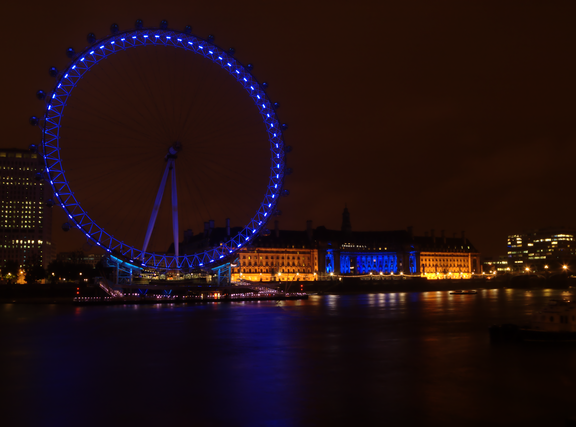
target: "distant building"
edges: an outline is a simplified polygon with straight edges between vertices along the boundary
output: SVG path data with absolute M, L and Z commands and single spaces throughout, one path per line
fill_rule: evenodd
M 77 264 L 84 264 L 91 265 L 94 269 L 98 263 L 103 259 L 103 255 L 99 254 L 86 254 L 81 251 L 74 251 L 72 252 L 61 252 L 56 255 L 56 260 L 68 263 Z
M 343 226 L 340 232 L 319 227 L 315 234 L 319 251 L 320 263 L 320 274 L 359 275 L 392 275 L 396 274 L 426 277 L 430 279 L 467 279 L 480 272 L 480 254 L 463 234 L 459 237 L 447 238 L 442 230 L 440 237 L 436 237 L 434 231 L 424 236 L 414 236 L 411 226 L 407 230 L 358 232 L 350 231 L 348 214 L 345 210 L 343 217 Z
M 27 150 L 13 149 L 0 149 L 1 192 L 0 203 L 0 262 L 3 266 L 8 260 L 15 261 L 22 267 L 32 264 L 41 264 L 45 269 L 52 259 L 53 253 L 51 236 L 52 220 L 51 209 L 46 206 L 46 201 L 49 197 L 50 191 L 43 180 L 36 180 L 36 174 L 41 173 L 43 169 L 43 164 L 40 156 Z
M 425 277 L 429 279 L 466 279 L 481 273 L 479 253 L 465 236 L 446 238 L 443 231 L 438 238 L 431 231 L 430 236 L 413 236 L 411 226 L 406 230 L 365 232 L 352 231 L 349 211 L 345 208 L 341 230 L 330 230 L 323 227 L 312 228 L 312 221 L 308 221 L 306 229 L 302 231 L 280 230 L 277 220 L 273 230 L 258 237 L 248 246 L 239 251 L 237 260 L 232 269 L 232 280 L 268 281 L 319 280 L 341 275 L 349 276 L 378 275 L 408 275 Z M 185 239 L 180 245 L 180 253 L 192 253 L 206 246 L 216 246 L 226 241 L 240 229 L 214 228 L 214 222 L 206 222 L 204 233 L 193 237 L 190 231 L 185 232 Z
M 495 274 L 510 273 L 511 271 L 510 265 L 507 256 L 502 256 L 502 255 L 496 258 L 490 257 L 485 258 L 482 262 L 483 268 L 483 272 L 486 274 Z
M 507 239 L 507 254 L 509 271 L 514 272 L 540 270 L 557 270 L 562 269 L 563 265 L 568 265 L 572 263 L 576 263 L 576 230 L 563 227 L 549 227 L 528 231 L 518 234 L 509 235 Z
M 317 248 L 311 221 L 308 221 L 306 231 L 299 231 L 279 230 L 278 221 L 275 221 L 275 228 L 267 235 L 262 235 L 256 238 L 249 247 L 245 248 L 238 253 L 238 263 L 232 270 L 232 281 L 242 279 L 253 281 L 312 281 L 318 279 L 319 267 L 319 252 Z

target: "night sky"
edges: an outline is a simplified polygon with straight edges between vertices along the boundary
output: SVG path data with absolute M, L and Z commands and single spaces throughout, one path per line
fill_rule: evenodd
M 87 44 L 86 34 L 93 31 L 98 38 L 108 35 L 110 23 L 117 22 L 122 30 L 132 28 L 137 17 L 143 19 L 145 26 L 156 26 L 165 18 L 173 30 L 191 24 L 195 35 L 204 38 L 213 33 L 220 48 L 236 47 L 238 61 L 255 63 L 254 76 L 269 83 L 270 100 L 280 102 L 279 119 L 290 126 L 284 138 L 294 149 L 287 161 L 294 171 L 284 185 L 292 195 L 282 200 L 280 224 L 284 229 L 304 229 L 308 219 L 331 228 L 340 228 L 343 205 L 348 205 L 354 230 L 394 230 L 412 225 L 419 236 L 432 229 L 445 230 L 448 237 L 463 230 L 483 255 L 504 254 L 506 234 L 554 225 L 574 226 L 573 161 L 576 148 L 576 75 L 574 19 L 576 4 L 566 1 L 547 3 L 533 1 L 345 2 L 276 1 L 216 2 L 194 1 L 82 2 L 64 0 L 56 2 L 18 2 L 3 7 L 2 37 L 5 53 L 0 70 L 4 84 L 2 114 L 4 133 L 2 147 L 25 147 L 40 140 L 40 131 L 28 125 L 28 116 L 42 114 L 42 104 L 33 96 L 38 89 L 51 90 L 53 79 L 47 75 L 49 67 L 64 68 L 68 61 L 64 52 L 70 45 L 80 52 Z M 80 233 L 59 231 L 64 217 L 56 206 L 54 241 L 58 251 L 86 248 Z M 91 179 L 109 186 L 96 175 L 76 177 L 88 186 Z M 250 178 L 242 174 L 229 180 L 241 190 L 241 180 Z M 98 205 L 100 199 L 91 200 L 87 191 L 86 204 Z M 149 178 L 147 168 L 133 171 Z M 153 198 L 158 184 L 150 184 Z M 197 214 L 199 223 L 209 215 Z

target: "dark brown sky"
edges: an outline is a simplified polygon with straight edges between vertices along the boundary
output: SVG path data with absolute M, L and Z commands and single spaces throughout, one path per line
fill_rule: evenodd
M 143 18 L 145 25 L 156 25 L 164 18 L 177 30 L 189 23 L 198 37 L 216 34 L 216 43 L 225 48 L 235 46 L 240 62 L 254 62 L 257 79 L 270 82 L 269 97 L 281 103 L 280 119 L 290 125 L 285 140 L 295 148 L 288 161 L 295 171 L 286 184 L 292 195 L 282 201 L 282 228 L 302 229 L 309 218 L 316 224 L 339 229 L 344 202 L 349 206 L 355 230 L 390 230 L 413 225 L 417 235 L 432 228 L 450 233 L 463 231 L 486 256 L 504 252 L 506 234 L 522 230 L 553 225 L 574 226 L 573 165 L 576 148 L 576 76 L 574 19 L 576 6 L 572 1 L 541 2 L 535 1 L 312 2 L 308 1 L 198 2 L 184 1 L 94 2 L 63 1 L 59 2 L 27 2 L 3 7 L 4 58 L 2 62 L 4 146 L 25 147 L 39 140 L 39 133 L 27 124 L 28 116 L 42 113 L 34 94 L 37 89 L 50 89 L 52 81 L 46 70 L 53 65 L 61 69 L 68 63 L 64 51 L 69 45 L 80 51 L 86 44 L 86 34 L 92 30 L 99 37 L 107 36 L 111 22 L 117 22 L 123 30 L 132 27 L 136 18 Z M 60 251 L 82 246 L 82 238 L 70 243 L 59 232 L 53 237 Z

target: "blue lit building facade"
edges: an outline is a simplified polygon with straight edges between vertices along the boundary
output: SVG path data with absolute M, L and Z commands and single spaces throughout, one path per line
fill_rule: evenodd
M 341 275 L 345 276 L 362 275 L 399 275 L 421 276 L 430 279 L 466 279 L 477 273 L 481 274 L 480 255 L 467 239 L 460 237 L 446 238 L 443 234 L 439 237 L 435 237 L 433 232 L 424 236 L 412 236 L 412 229 L 382 232 L 340 232 L 319 227 L 315 230 L 320 262 L 320 275 Z

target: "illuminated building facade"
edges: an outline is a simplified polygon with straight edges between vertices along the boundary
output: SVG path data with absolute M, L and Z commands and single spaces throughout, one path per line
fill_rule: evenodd
M 259 236 L 252 245 L 240 251 L 238 255 L 238 262 L 232 270 L 232 280 L 265 281 L 312 281 L 318 279 L 318 251 L 315 245 L 311 221 L 308 221 L 307 231 L 296 231 L 280 230 L 276 220 L 274 230 L 267 235 Z
M 329 230 L 322 226 L 313 229 L 311 220 L 304 231 L 280 230 L 277 221 L 272 231 L 255 239 L 251 244 L 238 252 L 237 259 L 232 266 L 232 281 L 244 280 L 251 281 L 303 281 L 332 279 L 336 276 L 400 275 L 424 277 L 430 279 L 469 279 L 474 274 L 481 274 L 480 255 L 463 233 L 460 237 L 445 237 L 443 232 L 436 238 L 433 231 L 425 236 L 414 236 L 410 227 L 406 230 L 367 232 L 352 231 L 349 212 L 345 208 L 341 230 Z M 226 228 L 214 228 L 213 221 L 205 223 L 205 232 L 194 237 L 189 230 L 185 232 L 184 242 L 180 243 L 180 253 L 190 253 L 205 246 L 216 246 L 226 241 L 232 233 L 228 224 Z
M 273 232 L 267 233 L 256 238 L 251 245 L 241 249 L 237 254 L 237 259 L 232 266 L 231 277 L 232 281 L 246 280 L 267 282 L 272 281 L 311 281 L 317 279 L 318 265 L 318 251 L 314 246 L 313 234 L 310 221 L 306 231 L 293 231 L 279 230 L 277 220 Z M 231 228 L 229 220 L 226 220 L 226 227 L 214 227 L 214 221 L 206 221 L 203 233 L 195 235 L 189 230 L 184 231 L 184 240 L 180 244 L 179 249 L 182 254 L 190 253 L 211 246 L 217 246 L 228 240 L 230 236 L 239 232 L 240 228 Z M 173 251 L 172 245 L 168 251 Z
M 507 249 L 508 265 L 506 269 L 512 272 L 539 270 L 543 270 L 547 269 L 554 270 L 566 265 L 576 262 L 576 230 L 569 229 L 565 227 L 550 227 L 530 231 L 518 234 L 509 235 L 507 239 Z
M 353 232 L 349 230 L 338 231 L 317 229 L 319 253 L 324 262 L 320 267 L 320 275 L 395 275 L 420 276 L 429 279 L 469 279 L 474 274 L 480 274 L 480 255 L 465 236 L 446 238 L 443 231 L 440 237 L 435 237 L 433 230 L 429 236 L 414 236 L 410 227 L 406 230 L 379 232 Z
M 46 206 L 46 201 L 49 196 L 49 189 L 42 180 L 35 179 L 37 173 L 41 172 L 43 168 L 40 156 L 27 150 L 11 149 L 0 149 L 1 192 L 0 205 L 0 265 L 5 265 L 7 261 L 16 261 L 21 268 L 27 265 L 39 264 L 46 268 L 52 259 L 53 251 L 51 237 L 52 217 L 50 208 Z

